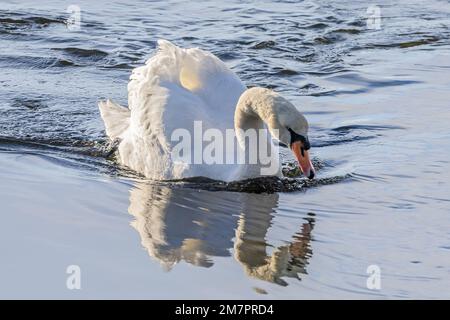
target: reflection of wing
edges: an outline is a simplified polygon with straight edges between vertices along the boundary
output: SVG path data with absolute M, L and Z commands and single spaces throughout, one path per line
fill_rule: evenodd
M 182 260 L 198 266 L 208 267 L 212 265 L 211 256 L 229 256 L 229 249 L 232 245 L 233 232 L 237 217 L 232 215 L 233 212 L 239 212 L 239 207 L 233 208 L 233 204 L 236 204 L 237 195 L 232 193 L 223 194 L 215 192 L 200 191 L 184 188 L 170 188 L 166 186 L 160 186 L 141 183 L 131 190 L 129 212 L 136 219 L 131 224 L 138 232 L 141 238 L 141 242 L 151 256 L 161 262 L 165 267 L 170 269 L 173 265 Z
M 284 276 L 298 278 L 298 273 L 306 273 L 306 268 L 307 260 L 312 253 L 309 245 L 311 238 L 310 233 L 313 227 L 313 220 L 309 220 L 308 223 L 303 224 L 301 233 L 294 236 L 294 240 L 291 244 L 282 246 L 275 249 L 270 257 L 267 253 L 266 249 L 268 245 L 265 240 L 266 234 L 271 224 L 272 214 L 261 214 L 258 209 L 262 202 L 267 209 L 272 202 L 272 209 L 276 206 L 278 199 L 278 194 L 264 195 L 260 198 L 245 193 L 241 197 L 245 198 L 243 212 L 236 231 L 235 252 L 235 258 L 243 264 L 248 275 L 263 280 L 283 285 L 288 285 L 282 278 Z

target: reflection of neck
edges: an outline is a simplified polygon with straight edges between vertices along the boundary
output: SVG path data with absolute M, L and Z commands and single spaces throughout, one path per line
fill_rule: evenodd
M 247 273 L 252 276 L 262 279 L 275 282 L 274 278 L 279 272 L 276 270 L 278 263 L 273 263 L 268 258 L 266 250 L 267 245 L 265 241 L 266 234 L 271 224 L 273 210 L 276 206 L 278 199 L 278 194 L 263 195 L 265 196 L 242 194 L 244 198 L 242 202 L 244 204 L 241 217 L 236 230 L 236 238 L 234 247 L 235 251 L 235 258 L 244 265 Z M 261 209 L 261 204 L 266 204 Z
M 305 271 L 306 260 L 311 253 L 309 248 L 310 234 L 312 227 L 310 223 L 303 224 L 300 236 L 295 236 L 292 243 L 274 249 L 270 256 L 266 253 L 267 245 L 265 240 L 267 232 L 271 225 L 272 213 L 278 200 L 278 194 L 266 195 L 262 198 L 254 195 L 245 195 L 243 211 L 236 230 L 236 238 L 234 246 L 236 260 L 243 264 L 248 275 L 264 280 L 284 285 L 287 283 L 281 277 L 288 276 L 298 278 L 297 273 Z M 274 203 L 271 207 L 267 207 L 266 211 L 257 210 L 265 200 Z
M 262 265 L 266 263 L 266 246 L 265 239 L 267 231 L 270 226 L 272 218 L 271 213 L 274 207 L 269 207 L 267 212 L 258 209 L 261 205 L 261 201 L 267 202 L 268 200 L 275 204 L 276 204 L 278 197 L 276 194 L 265 195 L 267 198 L 263 200 L 260 196 L 250 196 L 246 194 L 241 196 L 246 198 L 243 202 L 242 214 L 239 220 L 237 230 L 236 228 L 235 255 L 236 259 L 242 263 L 249 266 L 254 267 Z

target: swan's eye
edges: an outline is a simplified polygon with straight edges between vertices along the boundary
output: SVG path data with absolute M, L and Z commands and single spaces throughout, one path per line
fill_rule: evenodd
M 290 128 L 288 126 L 287 128 L 290 133 L 291 137 L 290 145 L 292 146 L 293 143 L 297 141 L 301 141 L 302 142 L 302 146 L 301 149 L 302 155 L 304 155 L 304 151 L 309 150 L 311 147 L 308 138 L 302 135 L 298 134 Z
M 308 138 L 304 138 L 304 141 L 302 141 L 303 143 L 303 147 L 305 150 L 309 150 L 311 147 L 310 143 Z

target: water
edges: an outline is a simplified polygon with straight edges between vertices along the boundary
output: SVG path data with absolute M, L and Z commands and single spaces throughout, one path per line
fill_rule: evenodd
M 450 298 L 448 287 L 450 279 L 450 187 L 450 111 L 450 6 L 448 1 L 378 1 L 382 18 L 379 30 L 366 28 L 367 4 L 359 1 L 244 1 L 189 3 L 178 1 L 145 2 L 77 1 L 83 18 L 80 31 L 69 31 L 66 25 L 68 1 L 2 1 L 0 13 L 0 114 L 0 166 L 1 236 L 0 297 L 52 298 L 369 298 Z M 142 64 L 151 54 L 159 37 L 185 47 L 199 46 L 221 57 L 247 84 L 274 88 L 300 107 L 311 124 L 312 155 L 320 168 L 316 182 L 307 183 L 301 178 L 279 181 L 268 180 L 228 186 L 215 182 L 197 180 L 154 184 L 115 164 L 96 105 L 98 100 L 109 97 L 126 106 L 126 84 L 132 68 Z M 66 289 L 66 267 L 77 264 L 81 269 L 82 290 Z M 381 271 L 381 290 L 371 290 L 366 287 L 368 266 L 377 265 Z M 293 159 L 284 151 L 285 163 Z

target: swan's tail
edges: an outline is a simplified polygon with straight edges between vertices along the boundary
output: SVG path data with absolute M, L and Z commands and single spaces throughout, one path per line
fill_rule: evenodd
M 102 119 L 103 119 L 105 126 L 106 133 L 111 140 L 118 138 L 128 129 L 130 121 L 130 110 L 115 103 L 108 99 L 109 100 L 104 101 L 100 101 L 98 105 Z

